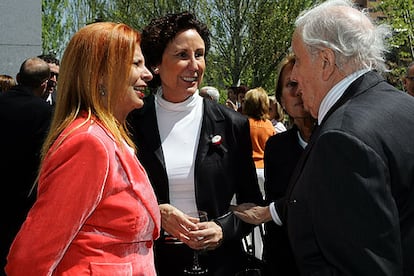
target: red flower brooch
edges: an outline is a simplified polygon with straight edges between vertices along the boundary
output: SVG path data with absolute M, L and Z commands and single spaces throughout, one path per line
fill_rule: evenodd
M 227 152 L 227 150 L 224 146 L 223 144 L 222 146 L 222 137 L 219 135 L 210 135 L 212 145 L 221 149 L 225 152 Z

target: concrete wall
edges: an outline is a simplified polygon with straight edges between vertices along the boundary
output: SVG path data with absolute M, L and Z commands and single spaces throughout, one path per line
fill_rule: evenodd
M 41 30 L 42 26 L 41 7 L 41 0 L 0 0 L 0 74 L 7 74 L 15 77 L 19 69 L 21 64 L 26 58 L 39 55 L 42 53 L 42 43 Z

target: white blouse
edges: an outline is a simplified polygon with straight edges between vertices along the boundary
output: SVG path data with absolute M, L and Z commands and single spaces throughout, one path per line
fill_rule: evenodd
M 194 169 L 197 150 L 201 127 L 203 111 L 203 98 L 199 96 L 198 91 L 183 102 L 177 103 L 172 103 L 165 100 L 162 96 L 162 91 L 160 88 L 155 96 L 157 120 L 169 183 L 169 188 L 170 204 L 177 208 L 185 213 L 193 212 L 197 209 L 195 197 Z

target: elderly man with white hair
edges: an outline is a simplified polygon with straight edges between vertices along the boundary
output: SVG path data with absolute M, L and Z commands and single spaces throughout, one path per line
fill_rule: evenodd
M 351 0 L 329 0 L 299 15 L 295 23 L 296 27 L 293 36 L 292 47 L 296 60 L 290 79 L 297 82 L 304 106 L 319 122 L 291 178 L 285 199 L 275 201 L 276 208 L 267 219 L 286 225 L 289 238 L 301 275 L 370 275 L 381 276 L 414 275 L 414 98 L 390 85 L 380 73 L 385 71 L 386 38 L 392 33 L 386 25 L 374 25 L 367 15 L 354 7 Z M 265 217 L 266 207 L 239 208 L 235 212 L 246 220 L 254 222 Z

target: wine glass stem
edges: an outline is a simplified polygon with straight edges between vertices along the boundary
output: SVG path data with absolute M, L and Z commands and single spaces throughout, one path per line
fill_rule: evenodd
M 193 262 L 194 266 L 196 269 L 200 268 L 199 263 L 199 259 L 198 252 L 196 251 L 194 251 L 193 258 Z

